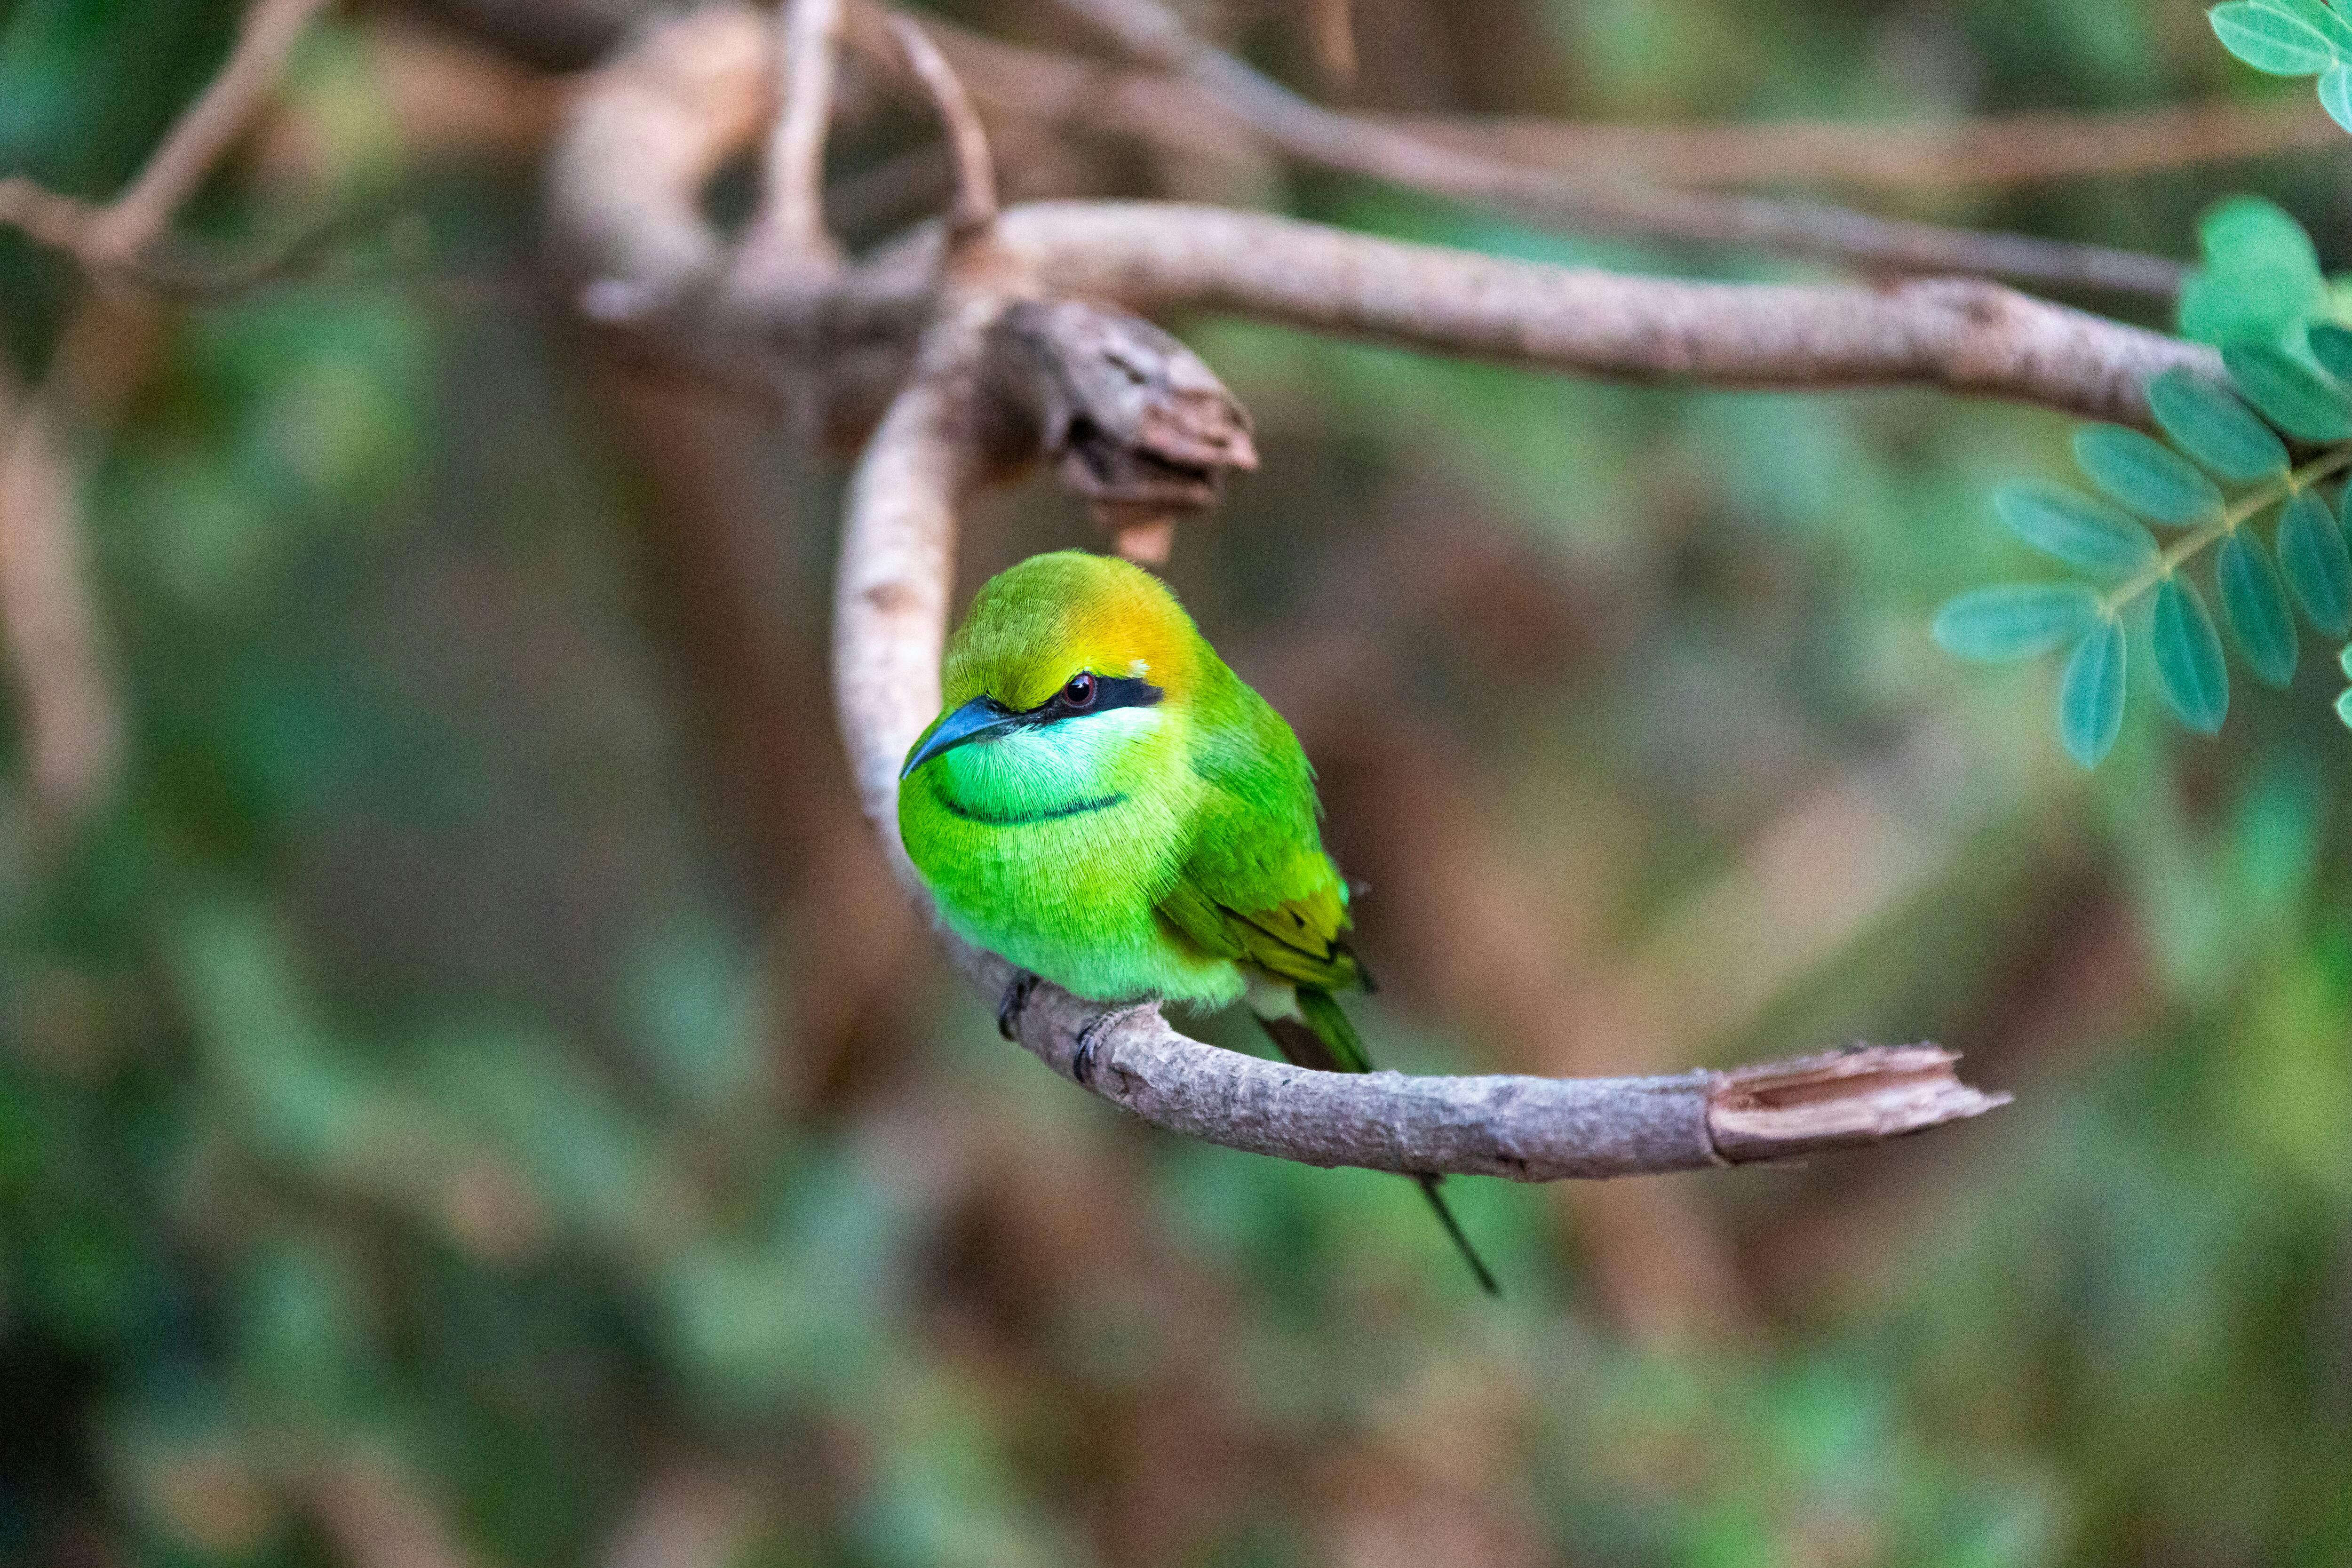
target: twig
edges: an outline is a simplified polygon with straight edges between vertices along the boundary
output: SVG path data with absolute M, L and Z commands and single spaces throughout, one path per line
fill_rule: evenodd
M 304 26 L 330 0 L 257 0 L 246 16 L 226 63 L 174 125 L 130 184 L 110 203 L 100 207 L 47 190 L 21 175 L 0 180 L 0 220 L 15 225 L 42 244 L 70 252 L 93 270 L 131 270 L 247 125 L 278 78 Z
M 781 53 L 775 79 L 782 86 L 782 107 L 769 141 L 764 173 L 764 200 L 739 249 L 738 285 L 773 276 L 778 268 L 829 271 L 838 266 L 839 251 L 824 225 L 824 157 L 831 114 L 841 16 L 841 0 L 791 0 L 776 28 Z
M 257 0 L 245 17 L 226 65 L 177 121 L 130 186 L 96 217 L 88 240 L 89 253 L 102 261 L 126 262 L 156 238 L 245 127 L 278 79 L 300 33 L 329 0 Z
M 1750 245 L 1787 254 L 1916 272 L 1954 272 L 2162 298 L 2177 294 L 2187 268 L 2169 258 L 2019 236 L 1958 230 L 1880 217 L 1818 203 L 1671 190 L 1626 182 L 1576 180 L 1429 142 L 1381 121 L 1327 110 L 1192 37 L 1158 0 L 1062 0 L 1062 5 L 1095 22 L 1133 55 L 1196 82 L 1232 113 L 1292 155 L 1333 169 L 1499 206 L 1543 221 L 1697 241 Z
M 1352 0 L 1307 0 L 1305 9 L 1310 45 L 1318 68 L 1331 82 L 1352 87 L 1359 75 Z
M 2300 99 L 2285 103 L 2246 104 L 2228 100 L 2095 114 L 2045 113 L 1932 121 L 1790 121 L 1681 125 L 1616 125 L 1515 119 L 1483 121 L 1431 116 L 1376 117 L 1379 122 L 1428 142 L 1528 164 L 1559 168 L 1618 168 L 1666 184 L 1702 188 L 1814 184 L 1894 191 L 2026 185 L 2074 178 L 2116 176 L 2341 146 L 2345 132 L 2315 106 Z
M 922 29 L 907 16 L 892 14 L 888 18 L 889 26 L 909 65 L 931 98 L 946 127 L 955 171 L 955 195 L 949 219 L 950 244 L 986 232 L 994 222 L 998 210 L 993 163 L 984 129 L 960 79 Z
M 309 1502 L 325 1533 L 352 1568 L 477 1568 L 478 1560 L 466 1549 L 442 1503 L 387 1458 L 354 1447 L 327 1458 L 309 1481 Z
M 1611 1079 L 1459 1079 L 1318 1073 L 1208 1047 L 1174 1032 L 1150 1005 L 1111 1010 L 1041 984 L 1011 1020 L 1022 1043 L 1053 1068 L 1158 1126 L 1223 1144 L 1319 1165 L 1357 1165 L 1389 1171 L 1474 1173 L 1535 1181 L 1681 1171 L 1875 1141 L 1977 1114 L 2005 1102 L 1958 1082 L 1950 1054 L 1932 1046 L 1878 1048 L 1719 1073 Z M 992 378 L 983 363 L 1001 300 L 956 300 L 926 336 L 914 375 L 877 429 L 853 478 L 837 585 L 835 679 L 844 731 L 863 806 L 903 880 L 921 897 L 896 830 L 898 762 L 936 710 L 958 509 L 986 470 L 971 433 L 987 423 L 974 401 Z M 941 932 L 959 968 L 992 1001 L 1017 973 L 1007 963 Z M 1092 1068 L 1076 1070 L 1082 1039 Z
M 767 123 L 772 106 L 770 28 L 758 14 L 737 5 L 715 5 L 648 26 L 635 47 L 589 79 L 576 97 L 550 162 L 550 200 L 563 227 L 563 239 L 586 271 L 582 305 L 593 321 L 616 321 L 649 317 L 676 299 L 716 282 L 727 253 L 699 211 L 698 195 L 710 174 Z

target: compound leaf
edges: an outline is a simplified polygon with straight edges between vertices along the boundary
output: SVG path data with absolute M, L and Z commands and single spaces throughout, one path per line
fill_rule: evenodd
M 2330 321 L 2315 325 L 2309 330 L 2308 342 L 2314 357 L 2325 371 L 2340 380 L 2352 378 L 2352 331 Z
M 2339 62 L 2322 74 L 2318 85 L 2318 96 L 2323 108 L 2340 127 L 2352 132 L 2352 67 Z
M 2313 241 L 2294 217 L 2275 204 L 2259 196 L 2241 195 L 2221 202 L 2200 223 L 2201 266 L 2184 285 L 2178 316 L 2183 335 L 2215 345 L 2246 341 L 2284 344 L 2291 331 L 2326 313 L 2328 294 Z

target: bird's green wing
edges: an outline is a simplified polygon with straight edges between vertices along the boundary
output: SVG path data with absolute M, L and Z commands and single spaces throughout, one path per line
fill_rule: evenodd
M 1326 989 L 1345 989 L 1360 982 L 1360 968 L 1342 940 L 1348 923 L 1343 901 L 1335 890 L 1318 890 L 1300 897 L 1269 902 L 1229 888 L 1221 890 L 1242 904 L 1259 903 L 1260 908 L 1240 909 L 1220 898 L 1212 865 L 1209 886 L 1194 876 L 1189 863 L 1185 873 L 1158 907 L 1160 915 L 1190 942 L 1205 952 L 1255 967 L 1281 981 Z
M 1203 738 L 1192 758 L 1192 770 L 1206 788 L 1195 818 L 1192 846 L 1175 884 L 1158 907 L 1160 916 L 1182 937 L 1205 952 L 1249 965 L 1282 981 L 1334 991 L 1359 984 L 1362 973 L 1343 939 L 1349 925 L 1346 885 L 1321 846 L 1311 770 L 1286 722 L 1229 673 L 1220 722 L 1203 726 Z

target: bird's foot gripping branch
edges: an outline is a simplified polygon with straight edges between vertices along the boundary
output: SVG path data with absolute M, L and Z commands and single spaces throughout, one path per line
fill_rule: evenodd
M 1222 469 L 1255 464 L 1245 417 L 1205 363 L 1129 311 L 1199 303 L 1318 330 L 1601 374 L 1683 374 L 1731 384 L 1820 386 L 1911 381 L 2021 397 L 2104 417 L 2144 418 L 2138 388 L 2153 371 L 2211 358 L 2195 348 L 1968 280 L 1887 288 L 1745 288 L 1577 272 L 1372 238 L 1259 215 L 1137 204 L 1063 203 L 997 212 L 984 138 L 953 74 L 911 25 L 885 34 L 903 73 L 920 83 L 949 124 L 960 186 L 950 221 L 847 265 L 806 217 L 826 110 L 804 96 L 786 104 L 767 174 L 769 205 L 740 243 L 768 247 L 754 268 L 711 232 L 695 203 L 702 180 L 755 134 L 770 98 L 770 26 L 751 12 L 722 5 L 649 28 L 580 96 L 554 197 L 591 313 L 635 346 L 774 396 L 809 429 L 864 444 L 850 488 L 836 584 L 835 682 L 844 736 L 865 811 L 910 892 L 927 898 L 900 842 L 897 803 L 902 763 L 938 709 L 959 512 L 974 491 L 1045 460 L 1139 557 L 1163 548 L 1170 519 L 1213 502 Z M 1150 1005 L 1114 1008 L 1076 997 L 942 930 L 941 942 L 1008 1030 L 1050 1066 L 1160 1128 L 1317 1165 L 1546 1180 L 1699 1169 L 1874 1142 L 1981 1113 L 2006 1100 L 1961 1084 L 1939 1047 L 1869 1047 L 1744 1069 L 1627 1079 L 1431 1078 L 1313 1070 L 1212 1047 L 1178 1034 Z M 784 30 L 792 50 L 829 49 L 841 28 L 835 0 L 794 0 Z M 831 73 L 803 58 L 787 70 L 797 93 L 823 92 Z

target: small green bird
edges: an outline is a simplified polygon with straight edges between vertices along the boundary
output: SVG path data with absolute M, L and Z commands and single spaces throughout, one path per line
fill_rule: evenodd
M 1361 1042 L 1332 993 L 1370 982 L 1347 943 L 1349 888 L 1321 845 L 1312 769 L 1287 722 L 1223 663 L 1162 583 L 1125 561 L 1072 551 L 1032 557 L 986 584 L 944 656 L 942 711 L 913 745 L 902 769 L 898 816 L 904 845 L 950 927 L 966 939 L 1082 997 L 1108 1002 L 1154 997 L 1213 1009 L 1244 998 L 1285 1057 L 1300 1067 L 1334 1071 L 1371 1071 Z M 1486 1291 L 1498 1289 L 1428 1174 L 1416 1179 Z

